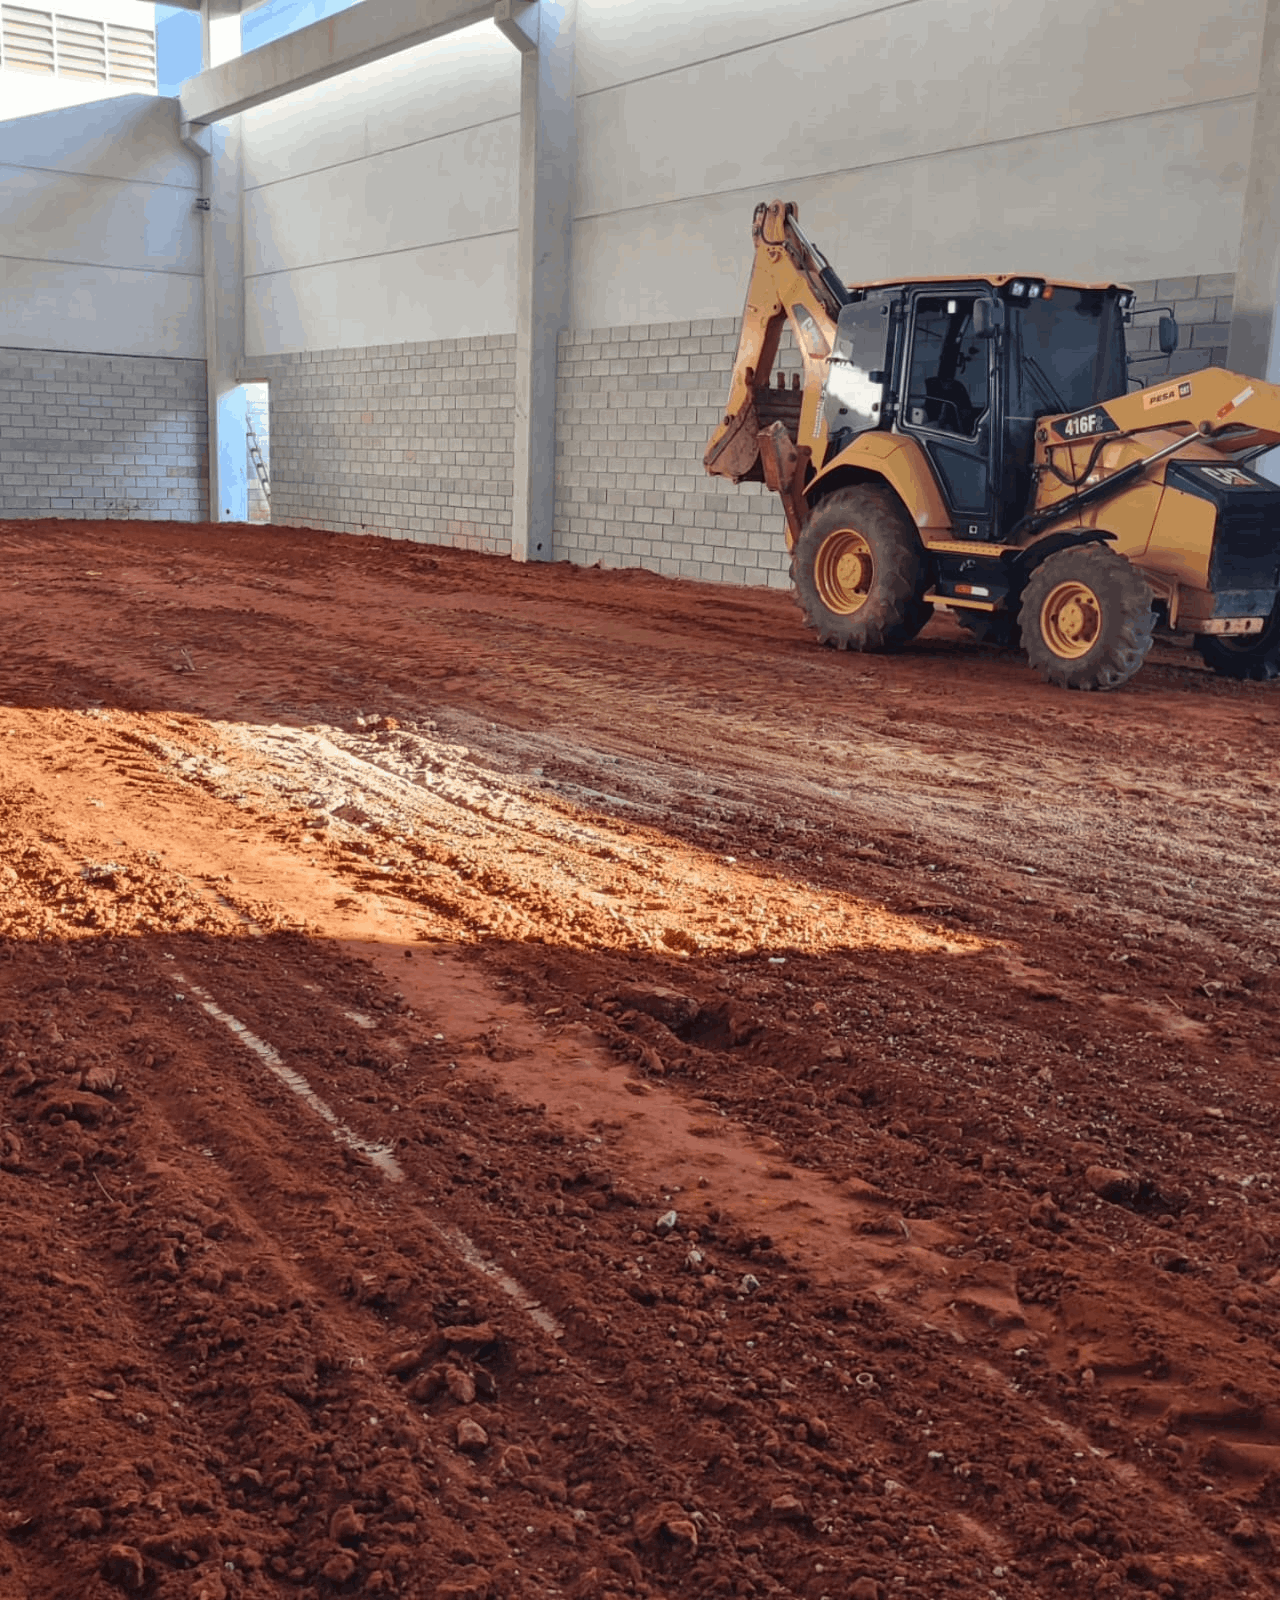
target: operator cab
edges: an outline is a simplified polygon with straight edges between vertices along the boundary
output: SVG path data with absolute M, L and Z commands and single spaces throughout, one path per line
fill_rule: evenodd
M 1045 285 L 1039 296 L 1006 294 L 995 304 L 1004 310 L 1004 338 L 997 319 L 991 344 L 1002 365 L 1005 405 L 1001 499 L 1011 526 L 1025 512 L 1031 489 L 1036 421 L 1045 416 L 1086 411 L 1127 393 L 1124 311 L 1132 296 L 1114 287 L 1100 288 Z
M 867 428 L 884 427 L 915 438 L 927 455 L 951 515 L 955 540 L 1003 542 L 1025 511 L 1031 491 L 1036 423 L 1040 417 L 1086 410 L 1126 392 L 1124 314 L 1133 296 L 1118 286 L 1054 284 L 1027 277 L 868 287 L 840 311 L 827 391 L 829 457 Z

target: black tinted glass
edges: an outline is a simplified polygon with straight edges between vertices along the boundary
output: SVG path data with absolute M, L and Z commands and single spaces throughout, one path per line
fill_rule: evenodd
M 1049 299 L 1010 303 L 1015 389 L 1021 387 L 1019 410 L 1024 416 L 1073 412 L 1126 392 L 1121 316 L 1113 296 L 1100 291 L 1059 289 Z

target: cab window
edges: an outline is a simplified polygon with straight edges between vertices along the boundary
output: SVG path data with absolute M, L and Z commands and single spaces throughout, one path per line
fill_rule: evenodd
M 922 296 L 916 300 L 906 413 L 911 424 L 964 437 L 974 437 L 988 404 L 988 355 L 986 343 L 973 334 L 973 311 L 976 296 Z
M 1067 413 L 1103 402 L 1126 393 L 1126 374 L 1123 326 L 1116 296 L 1102 291 L 1057 288 L 1051 297 L 1021 303 L 1010 301 L 1011 363 L 1016 410 L 1026 416 Z

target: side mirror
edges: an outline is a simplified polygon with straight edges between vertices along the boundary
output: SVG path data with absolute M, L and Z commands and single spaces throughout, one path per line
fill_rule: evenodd
M 1158 327 L 1158 340 L 1161 353 L 1168 356 L 1177 350 L 1179 341 L 1179 328 L 1176 319 L 1170 315 L 1161 315 Z
M 980 339 L 989 339 L 995 336 L 997 325 L 996 306 L 991 300 L 979 299 L 974 302 L 972 314 L 973 334 Z

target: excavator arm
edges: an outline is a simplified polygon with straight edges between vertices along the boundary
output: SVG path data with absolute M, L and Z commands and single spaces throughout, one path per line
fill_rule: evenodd
M 812 463 L 821 464 L 827 443 L 822 397 L 839 311 L 852 297 L 818 249 L 803 235 L 795 204 L 777 201 L 756 207 L 752 228 L 755 252 L 725 415 L 703 456 L 706 472 L 739 481 L 763 481 L 780 496 L 786 516 L 790 541 L 798 536 L 807 512 L 802 494 Z M 789 322 L 804 370 L 792 377 L 793 388 L 769 386 L 784 326 Z

